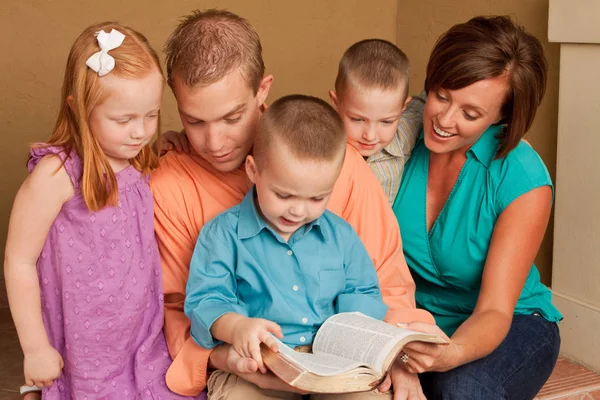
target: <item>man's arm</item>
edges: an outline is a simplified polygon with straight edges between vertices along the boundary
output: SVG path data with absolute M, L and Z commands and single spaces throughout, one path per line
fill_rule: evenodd
M 415 300 L 415 285 L 411 276 L 402 251 L 402 245 L 397 220 L 381 187 L 374 174 L 360 155 L 353 147 L 348 146 L 343 168 L 334 190 L 329 206 L 330 210 L 339 215 L 352 225 L 361 239 L 375 266 L 377 273 L 384 302 L 390 307 L 385 319 L 389 323 L 420 321 L 434 324 L 434 319 L 427 311 L 416 309 Z

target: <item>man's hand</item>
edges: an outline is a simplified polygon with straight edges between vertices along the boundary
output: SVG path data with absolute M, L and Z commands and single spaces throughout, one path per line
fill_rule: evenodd
M 230 345 L 227 357 L 227 371 L 240 377 L 245 380 L 254 384 L 262 389 L 299 393 L 304 395 L 304 392 L 298 390 L 288 385 L 277 377 L 272 372 L 260 373 L 258 371 L 258 364 L 253 358 L 241 357 Z
M 400 359 L 396 359 L 392 367 L 385 380 L 377 388 L 379 392 L 383 393 L 393 389 L 393 400 L 426 400 L 422 390 L 418 376 L 407 371 Z
M 60 375 L 64 365 L 62 357 L 53 347 L 48 344 L 32 351 L 25 353 L 24 358 L 24 374 L 26 386 L 36 386 L 39 388 L 52 386 L 54 382 Z

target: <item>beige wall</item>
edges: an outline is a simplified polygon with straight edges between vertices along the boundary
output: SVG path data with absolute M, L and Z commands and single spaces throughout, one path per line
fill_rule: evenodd
M 41 1 L 3 0 L 0 12 L 0 25 L 3 33 L 0 37 L 0 120 L 3 124 L 0 154 L 0 188 L 0 243 L 2 260 L 10 210 L 15 193 L 26 175 L 25 164 L 29 144 L 47 138 L 54 122 L 65 63 L 70 46 L 83 29 L 93 23 L 111 19 L 130 25 L 146 35 L 155 48 L 159 51 L 180 17 L 193 9 L 216 7 L 229 9 L 249 19 L 261 36 L 267 70 L 276 76 L 269 100 L 291 93 L 306 93 L 326 98 L 328 89 L 332 87 L 339 59 L 346 48 L 354 42 L 367 37 L 376 37 L 395 41 L 395 0 L 379 0 L 375 2 L 367 0 L 308 0 L 300 2 L 269 0 L 170 1 L 110 0 L 99 2 L 61 0 Z M 164 128 L 180 128 L 172 94 L 166 89 L 163 110 Z M 4 285 L 0 278 L 0 306 L 3 302 Z
M 544 160 L 554 181 L 556 174 L 556 160 L 559 48 L 557 44 L 548 43 L 548 0 L 503 0 L 432 0 L 409 2 L 399 0 L 397 8 L 397 45 L 406 52 L 411 61 L 412 70 L 411 77 L 411 92 L 422 90 L 425 77 L 425 70 L 430 52 L 439 36 L 453 25 L 463 22 L 476 15 L 510 14 L 531 33 L 541 40 L 544 46 L 549 63 L 549 76 L 546 96 L 539 110 L 533 126 L 526 137 Z M 544 283 L 550 284 L 552 265 L 552 233 L 553 221 L 552 219 L 536 261 Z
M 16 191 L 26 175 L 25 165 L 28 144 L 47 138 L 54 121 L 64 66 L 71 43 L 83 28 L 95 22 L 112 19 L 131 25 L 146 35 L 154 47 L 159 50 L 180 16 L 195 8 L 227 8 L 249 19 L 262 37 L 267 70 L 276 76 L 269 101 L 285 94 L 298 92 L 316 95 L 325 98 L 335 76 L 337 61 L 346 47 L 358 40 L 369 37 L 377 37 L 397 42 L 410 56 L 413 67 L 412 86 L 414 90 L 422 88 L 426 60 L 436 38 L 451 25 L 478 14 L 511 13 L 546 45 L 550 62 L 550 79 L 546 98 L 533 128 L 527 137 L 544 158 L 553 176 L 555 169 L 558 46 L 547 44 L 547 0 L 466 1 L 460 0 L 413 2 L 386 0 L 307 0 L 300 2 L 269 0 L 157 1 L 147 2 L 143 0 L 91 2 L 77 2 L 65 0 L 26 2 L 18 0 L 3 0 L 0 12 L 0 23 L 3 33 L 0 37 L 0 120 L 3 124 L 0 156 L 0 255 L 2 259 L 10 209 Z M 173 97 L 167 89 L 163 106 L 164 128 L 180 128 Z M 550 232 L 537 259 L 544 279 L 549 283 L 551 256 L 551 236 Z M 0 305 L 4 304 L 3 285 L 0 281 Z
M 600 290 L 600 276 L 598 268 L 600 261 L 600 214 L 597 210 L 600 199 L 600 176 L 597 172 L 600 141 L 598 126 L 600 111 L 600 81 L 597 74 L 600 69 L 600 27 L 597 22 L 600 14 L 600 3 L 596 0 L 578 0 L 575 8 L 571 0 L 550 0 L 550 40 L 561 44 L 557 170 L 558 187 L 556 197 L 553 275 L 552 276 L 554 299 L 564 316 L 564 322 L 560 325 L 562 341 L 561 352 L 566 355 L 600 373 Z

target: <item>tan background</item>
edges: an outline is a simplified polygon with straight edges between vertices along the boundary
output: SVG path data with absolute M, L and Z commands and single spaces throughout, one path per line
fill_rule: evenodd
M 322 0 L 288 1 L 265 0 L 175 1 L 109 0 L 102 2 L 77 2 L 65 0 L 4 0 L 0 13 L 0 24 L 3 28 L 0 37 L 0 119 L 3 125 L 0 156 L 0 243 L 2 259 L 10 210 L 15 193 L 26 175 L 25 164 L 29 144 L 47 138 L 54 122 L 66 58 L 72 41 L 87 26 L 96 22 L 112 19 L 128 24 L 145 34 L 156 49 L 160 50 L 179 17 L 196 8 L 226 8 L 249 19 L 261 36 L 268 73 L 276 75 L 269 101 L 285 94 L 299 92 L 327 98 L 327 90 L 332 86 L 339 58 L 349 45 L 361 39 L 375 37 L 395 41 L 410 57 L 413 65 L 412 88 L 416 90 L 422 87 L 426 60 L 437 36 L 451 26 L 479 14 L 512 14 L 545 44 L 550 62 L 550 78 L 548 91 L 533 128 L 527 137 L 545 160 L 553 176 L 555 171 L 558 62 L 558 47 L 547 43 L 548 0 L 503 0 L 459 0 L 410 2 L 391 0 Z M 162 112 L 164 128 L 180 128 L 172 94 L 166 89 Z M 543 278 L 548 284 L 551 270 L 551 227 L 538 259 Z M 3 293 L 4 286 L 1 281 L 0 306 L 4 304 Z

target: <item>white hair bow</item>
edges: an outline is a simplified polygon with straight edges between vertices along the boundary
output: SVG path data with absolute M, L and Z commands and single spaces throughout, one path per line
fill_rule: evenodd
M 114 29 L 112 29 L 109 35 L 103 30 L 95 33 L 101 50 L 92 55 L 86 62 L 86 65 L 97 73 L 101 77 L 112 71 L 115 65 L 115 59 L 107 53 L 109 51 L 119 47 L 122 43 L 125 37 L 122 33 Z

